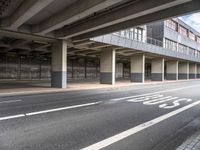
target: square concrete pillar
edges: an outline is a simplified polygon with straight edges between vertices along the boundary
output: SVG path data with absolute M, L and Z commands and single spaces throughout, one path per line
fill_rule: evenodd
M 52 87 L 61 88 L 66 88 L 67 84 L 67 42 L 63 40 L 61 41 L 55 42 L 52 47 L 52 68 L 51 81 L 51 85 Z
M 132 56 L 131 57 L 131 82 L 144 82 L 145 78 L 144 80 L 145 66 L 145 55 L 143 54 L 137 54 Z
M 114 85 L 115 83 L 115 65 L 116 61 L 115 60 L 116 54 L 115 50 L 109 49 L 106 49 L 102 50 L 100 58 L 100 83 L 103 84 L 110 84 Z
M 178 69 L 178 73 L 179 71 L 178 75 L 178 79 L 187 79 L 185 80 L 189 79 L 189 63 L 187 62 L 179 62 Z
M 200 76 L 200 64 L 197 64 L 197 71 L 196 78 L 198 78 L 199 80 Z
M 178 61 L 167 61 L 166 64 L 166 79 L 169 80 L 178 80 Z
M 152 67 L 151 71 L 152 81 L 164 81 L 164 58 L 155 58 L 157 59 L 153 59 L 151 65 Z
M 194 63 L 190 63 L 189 66 L 189 79 L 196 79 L 197 67 L 198 66 Z

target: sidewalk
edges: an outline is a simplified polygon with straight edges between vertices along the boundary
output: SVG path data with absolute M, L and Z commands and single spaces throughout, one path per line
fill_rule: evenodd
M 115 88 L 131 86 L 148 85 L 152 85 L 166 83 L 171 83 L 182 82 L 193 81 L 191 80 L 185 80 L 171 81 L 157 82 L 145 81 L 145 83 L 132 83 L 128 80 L 123 80 L 117 81 L 115 85 L 99 84 L 99 81 L 95 81 L 79 82 L 69 82 L 67 88 L 63 89 L 57 88 L 51 88 L 50 86 L 50 82 L 48 81 L 42 81 L 38 80 L 40 81 L 1 81 L 0 84 L 0 96 L 5 96 L 20 95 L 33 94 L 48 93 L 52 93 L 70 91 L 88 90 L 95 89 L 101 89 L 110 88 L 115 89 Z
M 180 146 L 175 150 L 200 150 L 200 132 L 198 132 L 192 136 L 188 139 Z

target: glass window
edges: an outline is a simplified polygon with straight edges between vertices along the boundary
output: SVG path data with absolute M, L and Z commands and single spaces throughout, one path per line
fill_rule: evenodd
M 189 48 L 189 55 L 195 56 L 195 52 L 196 50 L 192 48 Z
M 195 34 L 194 34 L 191 32 L 189 32 L 189 38 L 195 41 Z
M 197 42 L 200 43 L 200 37 L 197 37 Z
M 200 51 L 197 50 L 196 53 L 196 57 L 200 57 Z
M 133 28 L 129 28 L 131 29 L 124 30 L 117 32 L 113 33 L 116 35 L 117 35 L 130 39 L 134 39 L 134 36 L 133 31 L 134 33 Z
M 131 28 L 127 30 L 128 38 L 130 39 L 134 39 L 133 28 Z
M 167 20 L 166 22 L 166 26 L 173 30 L 176 30 L 177 28 L 177 23 L 172 20 Z
M 187 46 L 180 44 L 178 46 L 178 51 L 181 53 L 187 54 Z
M 135 39 L 138 41 L 143 41 L 143 29 L 141 28 L 136 28 L 135 31 Z
M 143 41 L 144 37 L 144 33 L 143 30 L 145 30 L 139 27 L 135 28 L 131 28 L 126 30 L 118 31 L 120 32 L 115 32 L 114 35 L 118 35 L 122 37 L 128 38 L 129 39 L 133 39 L 139 41 Z
M 185 36 L 187 36 L 187 29 L 181 26 L 179 26 L 179 33 Z
M 115 35 L 120 35 L 120 32 L 114 32 L 116 33 L 112 33 Z
M 175 50 L 173 51 L 177 50 L 177 43 L 171 40 L 167 39 L 165 39 L 165 48 L 172 50 Z

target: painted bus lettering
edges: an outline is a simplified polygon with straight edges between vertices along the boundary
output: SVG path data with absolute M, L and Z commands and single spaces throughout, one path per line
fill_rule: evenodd
M 129 102 L 141 102 L 145 105 L 160 105 L 157 107 L 164 109 L 171 109 L 177 107 L 181 105 L 182 102 L 187 103 L 192 101 L 192 99 L 184 98 L 175 97 L 171 96 L 166 96 L 159 94 L 154 94 L 156 95 L 151 95 L 139 97 L 132 99 L 126 100 Z

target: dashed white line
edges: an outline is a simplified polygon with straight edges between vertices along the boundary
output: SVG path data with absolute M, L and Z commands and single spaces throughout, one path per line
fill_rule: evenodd
M 25 114 L 19 114 L 17 115 L 10 116 L 2 117 L 1 116 L 0 121 L 11 119 L 23 117 L 25 117 Z
M 32 116 L 35 115 L 48 113 L 52 112 L 56 112 L 59 111 L 72 109 L 77 108 L 83 107 L 90 106 L 98 104 L 99 104 L 103 101 L 99 101 L 97 102 L 89 103 L 78 105 L 71 106 L 58 108 L 52 109 L 41 111 L 33 112 L 29 113 L 21 114 L 10 116 L 0 117 L 0 121 L 5 120 L 7 120 L 17 118 L 28 116 Z
M 13 103 L 23 101 L 19 99 L 20 100 L 12 100 L 4 101 L 0 101 L 0 104 L 5 103 Z
M 171 112 L 154 119 L 145 123 L 143 123 L 137 126 L 127 130 L 118 134 L 108 138 L 99 142 L 89 146 L 82 149 L 80 150 L 99 150 L 104 148 L 108 146 L 126 138 L 139 132 L 145 129 L 161 122 L 176 115 L 193 107 L 200 104 L 200 100 L 198 101 L 183 107 Z
M 41 114 L 52 112 L 54 112 L 58 111 L 71 109 L 83 107 L 88 106 L 95 105 L 100 103 L 103 101 L 99 101 L 99 102 L 90 103 L 78 105 L 72 106 L 64 107 L 53 109 L 46 110 L 34 112 L 28 113 L 25 114 L 28 116 L 29 116 Z

